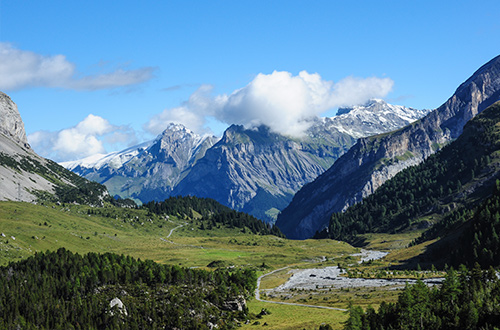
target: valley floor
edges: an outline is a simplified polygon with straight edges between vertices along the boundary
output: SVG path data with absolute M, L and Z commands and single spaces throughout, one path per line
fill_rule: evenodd
M 329 324 L 335 329 L 340 329 L 347 318 L 346 310 L 350 303 L 364 306 L 372 305 L 376 308 L 381 301 L 395 301 L 403 284 L 393 279 L 388 280 L 383 278 L 420 277 L 418 273 L 388 273 L 383 270 L 389 265 L 388 261 L 366 261 L 360 265 L 363 257 L 359 250 L 345 243 L 331 240 L 316 240 L 294 241 L 272 236 L 253 235 L 237 228 L 215 227 L 211 230 L 204 230 L 198 219 L 172 216 L 167 217 L 151 214 L 141 209 L 98 208 L 76 205 L 35 205 L 27 203 L 0 202 L 0 230 L 5 236 L 0 238 L 0 263 L 4 264 L 32 255 L 37 251 L 54 250 L 60 247 L 82 254 L 89 252 L 111 252 L 173 265 L 209 269 L 211 264 L 228 267 L 241 267 L 256 269 L 261 274 L 257 299 L 248 300 L 249 311 L 257 316 L 243 327 L 250 327 L 257 322 L 262 325 L 266 323 L 269 329 L 316 329 L 323 323 Z M 401 247 L 406 245 L 416 235 L 387 237 L 371 237 L 368 248 L 392 251 L 385 259 L 395 264 L 394 251 L 401 254 Z M 373 281 L 375 286 L 355 286 L 351 283 Z M 384 256 L 386 252 L 371 254 L 370 259 Z M 346 275 L 373 279 L 348 279 Z M 269 310 L 268 315 L 259 315 L 262 309 Z M 331 283 L 349 283 L 332 287 Z

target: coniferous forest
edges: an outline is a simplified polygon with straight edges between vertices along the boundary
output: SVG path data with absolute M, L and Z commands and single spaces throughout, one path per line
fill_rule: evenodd
M 169 198 L 162 202 L 157 202 L 153 201 L 148 203 L 143 206 L 151 212 L 157 214 L 172 214 L 193 218 L 193 211 L 201 215 L 201 220 L 207 220 L 209 229 L 213 226 L 220 225 L 226 226 L 229 228 L 249 228 L 250 232 L 254 234 L 265 235 L 274 235 L 280 237 L 285 237 L 277 226 L 273 226 L 258 219 L 246 213 L 237 211 L 225 206 L 214 200 L 209 198 L 200 198 L 193 196 L 186 196 L 184 197 L 179 196 Z
M 500 322 L 500 280 L 493 269 L 484 271 L 478 265 L 470 271 L 463 267 L 458 272 L 452 269 L 447 272 L 446 278 L 441 287 L 429 287 L 421 281 L 414 285 L 407 286 L 400 295 L 397 303 L 382 303 L 377 311 L 369 307 L 365 312 L 360 306 L 351 306 L 349 317 L 343 329 L 350 330 L 431 329 L 498 329 Z
M 244 319 L 247 311 L 245 306 L 239 309 L 231 307 L 230 302 L 242 300 L 253 294 L 256 284 L 256 276 L 253 271 L 240 269 L 207 271 L 167 265 L 161 265 L 149 260 L 143 261 L 126 256 L 109 253 L 102 254 L 90 253 L 84 255 L 74 254 L 62 248 L 55 252 L 39 253 L 26 259 L 0 268 L 0 329 L 155 329 L 159 328 L 206 329 L 211 324 L 221 329 L 233 328 L 236 319 Z M 110 306 L 114 298 L 119 298 L 123 305 Z

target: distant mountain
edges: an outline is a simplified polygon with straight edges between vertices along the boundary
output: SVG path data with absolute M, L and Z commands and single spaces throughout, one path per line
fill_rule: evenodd
M 465 123 L 487 107 L 500 99 L 500 57 L 496 57 L 478 70 L 456 90 L 455 94 L 445 103 L 422 119 L 394 132 L 374 136 L 360 139 L 355 146 L 335 162 L 333 166 L 315 180 L 298 191 L 290 204 L 278 217 L 277 225 L 290 238 L 304 239 L 312 236 L 315 232 L 324 228 L 328 225 L 332 213 L 342 211 L 371 194 L 386 181 L 405 168 L 418 164 L 461 134 Z
M 304 184 L 312 180 L 332 164 L 354 141 L 350 136 L 340 133 L 336 130 L 330 130 L 323 121 L 318 120 L 314 128 L 310 129 L 307 137 L 300 139 L 294 139 L 272 132 L 267 126 L 261 126 L 256 129 L 246 129 L 242 126 L 234 125 L 228 128 L 220 141 L 206 152 L 205 156 L 197 162 L 189 173 L 173 190 L 173 195 L 192 195 L 200 197 L 210 197 L 228 206 L 251 214 L 263 219 L 272 219 L 278 211 L 287 205 L 296 191 Z
M 197 160 L 203 157 L 207 149 L 219 140 L 212 136 L 201 136 L 194 133 L 182 125 L 176 124 L 171 124 L 156 139 L 125 150 L 104 155 L 96 155 L 78 161 L 61 163 L 66 168 L 82 176 L 106 185 L 111 194 L 123 198 L 132 198 L 145 202 L 153 200 L 163 200 L 171 195 L 171 191 L 190 170 Z
M 336 128 L 340 132 L 345 133 L 355 138 L 361 138 L 395 130 L 405 126 L 427 115 L 431 111 L 426 109 L 422 110 L 396 105 L 391 105 L 380 99 L 373 99 L 363 105 L 352 107 L 339 108 L 336 116 L 325 119 L 330 122 L 330 126 Z
M 226 205 L 272 222 L 279 211 L 289 203 L 294 193 L 304 184 L 311 181 L 331 166 L 335 160 L 353 145 L 357 137 L 396 129 L 425 115 L 428 111 L 390 105 L 381 100 L 373 100 L 364 105 L 342 109 L 342 114 L 329 118 L 316 118 L 303 138 L 293 138 L 274 133 L 264 126 L 251 130 L 235 125 L 228 128 L 220 141 L 214 137 L 198 136 L 181 125 L 172 124 L 154 141 L 107 155 L 99 155 L 73 162 L 61 163 L 67 168 L 89 179 L 105 184 L 114 196 L 131 197 L 145 203 L 152 200 L 160 201 L 170 196 L 187 195 L 213 198 Z
M 107 194 L 106 187 L 82 178 L 54 162 L 41 157 L 34 152 L 28 144 L 23 122 L 16 105 L 6 94 L 0 92 L 0 200 L 4 200 L 34 202 L 40 199 L 52 199 L 61 201 L 84 202 L 91 205 L 100 205 Z
M 325 171 L 335 160 L 349 149 L 355 141 L 355 137 L 376 132 L 396 129 L 423 116 L 427 111 L 419 111 L 399 106 L 390 105 L 380 100 L 372 100 L 365 105 L 350 108 L 340 115 L 330 118 L 317 118 L 303 138 L 292 138 L 275 133 L 265 126 L 249 129 L 235 125 L 228 128 L 219 142 L 208 150 L 204 158 L 200 159 L 190 172 L 173 190 L 174 195 L 191 195 L 214 198 L 223 204 L 273 222 L 278 212 L 288 205 L 296 191 Z

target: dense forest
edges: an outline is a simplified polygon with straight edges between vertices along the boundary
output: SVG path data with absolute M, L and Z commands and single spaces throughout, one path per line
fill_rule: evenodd
M 416 284 L 407 286 L 400 295 L 397 303 L 382 303 L 377 312 L 370 306 L 365 312 L 360 306 L 351 306 L 349 316 L 344 329 L 351 330 L 427 329 L 499 329 L 500 321 L 500 281 L 493 269 L 487 271 L 481 270 L 478 266 L 469 271 L 463 266 L 459 272 L 452 269 L 447 272 L 446 278 L 441 287 L 429 287 L 420 281 Z
M 356 235 L 371 232 L 384 232 L 391 233 L 400 232 L 418 225 L 418 218 L 428 214 L 442 214 L 450 211 L 458 205 L 470 207 L 493 192 L 495 179 L 498 171 L 497 152 L 500 148 L 500 131 L 496 125 L 500 120 L 500 104 L 496 104 L 486 110 L 468 123 L 464 129 L 464 133 L 455 141 L 437 153 L 427 158 L 422 164 L 405 169 L 386 182 L 371 195 L 367 197 L 361 202 L 352 206 L 343 213 L 336 213 L 332 215 L 328 228 L 321 232 L 316 234 L 316 238 L 329 238 L 355 242 Z M 466 185 L 480 182 L 471 189 L 463 189 Z
M 500 266 L 500 240 L 498 234 L 500 231 L 500 181 L 497 180 L 494 194 L 475 209 L 471 210 L 465 208 L 461 208 L 452 212 L 439 223 L 425 232 L 411 244 L 418 244 L 425 241 L 436 238 L 442 238 L 441 240 L 429 246 L 426 253 L 421 258 L 425 260 L 444 260 L 450 265 L 457 266 L 463 264 L 472 268 L 476 262 L 485 269 L 491 266 L 496 267 Z
M 162 214 L 182 216 L 191 218 L 195 218 L 193 211 L 201 215 L 201 220 L 207 222 L 207 226 L 203 225 L 203 229 L 209 230 L 218 225 L 222 225 L 231 228 L 239 228 L 243 229 L 248 228 L 252 234 L 269 235 L 274 235 L 280 237 L 284 237 L 284 235 L 277 226 L 273 226 L 262 221 L 246 213 L 240 212 L 227 207 L 212 199 L 206 198 L 200 198 L 192 196 L 181 197 L 180 196 L 169 198 L 162 202 L 157 202 L 153 201 L 143 205 L 143 207 L 156 214 Z
M 56 252 L 38 253 L 29 258 L 0 268 L 0 329 L 155 329 L 159 328 L 208 329 L 210 325 L 223 329 L 233 328 L 237 319 L 243 320 L 247 312 L 246 306 L 240 304 L 240 308 L 234 308 L 235 302 L 240 301 L 252 294 L 256 286 L 256 275 L 253 271 L 234 269 L 230 270 L 220 269 L 213 271 L 199 270 L 159 264 L 149 260 L 143 261 L 132 258 L 109 253 L 101 254 L 91 253 L 84 255 L 74 254 L 64 249 L 60 249 Z M 113 306 L 113 302 L 119 299 L 120 303 Z

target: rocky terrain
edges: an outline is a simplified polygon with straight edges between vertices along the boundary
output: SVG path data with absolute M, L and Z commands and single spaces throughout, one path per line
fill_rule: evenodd
M 19 113 L 17 106 L 11 99 L 9 96 L 1 92 L 0 93 L 0 132 L 16 142 L 22 144 L 27 147 L 28 142 L 25 131 L 23 122 Z

